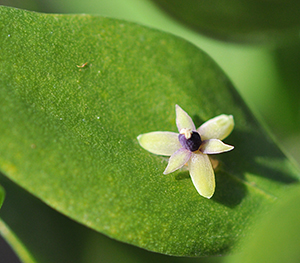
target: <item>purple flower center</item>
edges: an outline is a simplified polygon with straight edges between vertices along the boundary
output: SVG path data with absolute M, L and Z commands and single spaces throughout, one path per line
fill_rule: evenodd
M 189 139 L 186 139 L 185 135 L 180 133 L 178 137 L 181 144 L 184 148 L 192 152 L 197 151 L 199 148 L 202 142 L 201 137 L 198 132 L 195 131 L 191 132 L 191 135 Z

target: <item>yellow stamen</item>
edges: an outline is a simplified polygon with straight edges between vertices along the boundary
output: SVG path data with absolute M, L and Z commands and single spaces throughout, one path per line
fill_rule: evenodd
M 192 133 L 191 129 L 186 128 L 182 128 L 184 129 L 181 129 L 180 134 L 184 134 L 185 138 L 187 139 L 191 138 Z

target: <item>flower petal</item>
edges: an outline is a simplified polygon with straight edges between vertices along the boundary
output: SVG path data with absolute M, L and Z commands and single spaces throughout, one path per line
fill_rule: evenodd
M 191 131 L 195 131 L 196 129 L 194 124 L 191 118 L 180 106 L 176 105 L 175 107 L 176 111 L 176 123 L 179 133 L 182 129 L 186 128 L 187 129 L 191 129 Z
M 210 161 L 208 156 L 204 154 L 200 153 L 192 153 L 192 155 L 189 161 L 189 169 L 191 178 L 195 187 L 200 195 L 207 198 L 211 198 L 214 193 L 215 189 L 215 178 L 213 169 Z
M 209 140 L 203 141 L 201 145 L 200 151 L 205 154 L 216 154 L 229 151 L 233 149 L 235 147 L 224 143 L 220 140 L 216 139 L 211 139 Z
M 231 132 L 233 130 L 234 124 L 233 116 L 231 115 L 227 115 L 223 114 L 209 120 L 200 126 L 197 130 L 203 140 L 213 139 L 217 139 L 222 140 L 228 136 Z
M 182 148 L 178 150 L 170 157 L 168 164 L 168 165 L 163 173 L 164 174 L 168 174 L 180 168 L 185 164 L 187 163 L 192 153 L 189 150 Z
M 171 132 L 167 132 L 155 131 L 157 132 L 152 132 L 144 134 L 139 135 L 137 138 L 139 143 L 143 148 L 152 153 L 159 155 L 171 156 L 174 153 L 179 149 L 182 148 L 178 138 L 178 133 Z

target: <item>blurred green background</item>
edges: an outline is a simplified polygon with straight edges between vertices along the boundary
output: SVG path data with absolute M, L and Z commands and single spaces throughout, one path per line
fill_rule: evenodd
M 227 43 L 202 36 L 174 20 L 161 10 L 153 2 L 146 0 L 61 0 L 0 0 L 0 4 L 34 11 L 50 13 L 79 13 L 98 14 L 104 16 L 127 20 L 168 32 L 181 37 L 191 42 L 209 54 L 220 66 L 229 77 L 250 108 L 272 134 L 283 150 L 300 164 L 300 155 L 298 149 L 300 145 L 300 130 L 299 91 L 298 85 L 300 78 L 300 60 L 299 43 L 279 48 L 264 46 Z M 221 258 L 212 258 L 208 259 L 194 259 L 186 261 L 185 259 L 176 259 L 176 262 L 220 262 Z M 116 242 L 107 241 L 111 247 L 109 252 L 117 254 Z M 142 257 L 133 257 L 131 262 L 143 262 L 133 258 L 148 257 L 151 253 L 145 252 Z M 159 258 L 155 258 L 155 262 L 161 260 L 172 262 L 166 255 Z M 122 249 L 131 253 L 136 253 L 136 250 L 130 251 L 124 246 Z M 113 258 L 103 262 L 115 262 Z

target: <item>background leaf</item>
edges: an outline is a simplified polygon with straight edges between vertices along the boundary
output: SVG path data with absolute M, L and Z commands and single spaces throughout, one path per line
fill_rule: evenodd
M 244 248 L 243 253 L 238 254 L 225 261 L 230 263 L 241 262 L 249 263 L 256 262 L 272 262 L 276 263 L 285 262 L 299 262 L 300 258 L 299 248 L 300 238 L 300 227 L 299 223 L 300 219 L 300 189 L 299 186 L 289 191 L 287 191 L 286 196 L 282 201 L 278 203 L 266 217 L 258 223 L 250 238 L 243 243 Z
M 0 232 L 1 236 L 5 238 L 5 239 L 10 245 L 10 246 L 14 248 L 14 250 L 22 261 L 24 263 L 33 263 L 37 262 L 33 257 L 26 247 L 19 239 L 14 233 L 5 223 L 5 222 L 0 219 Z M 7 260 L 11 260 L 11 258 L 7 259 L 2 257 L 1 258 L 7 262 L 9 261 Z
M 34 11 L 39 11 L 41 7 L 41 2 L 43 1 L 35 0 L 0 0 L 0 5 L 15 7 L 24 9 Z
M 157 4 L 175 18 L 194 29 L 209 36 L 225 40 L 253 43 L 285 44 L 299 41 L 298 34 L 300 26 L 300 17 L 298 11 L 300 8 L 300 2 L 294 0 L 286 1 L 282 0 L 278 1 L 257 0 L 253 1 L 246 0 L 242 1 L 216 1 L 189 0 L 185 1 L 177 0 L 152 0 Z
M 0 208 L 1 208 L 4 201 L 5 196 L 5 192 L 2 186 L 0 184 Z
M 150 250 L 167 254 L 192 256 L 221 254 L 229 251 L 245 230 L 250 227 L 258 213 L 265 210 L 285 191 L 289 184 L 299 180 L 298 172 L 275 145 L 266 136 L 219 67 L 204 53 L 189 43 L 171 35 L 122 21 L 86 15 L 45 15 L 1 7 L 1 54 L 0 61 L 3 72 L 0 77 L 2 105 L 1 110 L 0 166 L 4 174 L 52 207 L 82 224 L 115 238 Z M 193 186 L 187 172 L 178 172 L 165 177 L 161 174 L 167 164 L 163 158 L 152 155 L 140 148 L 136 140 L 138 134 L 155 130 L 165 130 L 176 131 L 174 106 L 178 102 L 193 118 L 197 125 L 210 118 L 222 113 L 235 115 L 236 128 L 226 142 L 236 147 L 233 152 L 217 156 L 220 166 L 216 174 L 217 190 L 211 201 L 199 196 Z

